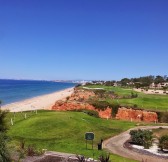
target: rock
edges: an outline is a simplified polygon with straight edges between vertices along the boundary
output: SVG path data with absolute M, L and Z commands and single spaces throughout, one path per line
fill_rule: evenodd
M 70 96 L 69 100 L 72 101 L 76 100 L 77 101 L 83 101 L 87 100 L 92 97 L 95 97 L 95 93 L 93 91 L 83 90 L 75 90 L 73 94 Z
M 67 101 L 69 102 L 65 101 L 67 102 L 63 101 L 65 102 L 61 101 L 61 102 L 59 101 L 55 103 L 56 104 L 52 106 L 52 110 L 62 111 L 77 110 L 88 110 L 97 111 L 99 115 L 100 118 L 111 118 L 111 113 L 112 109 L 110 108 L 105 109 L 104 111 L 96 109 L 95 107 L 87 103 L 85 103 L 74 101 Z
M 118 113 L 116 115 L 116 119 L 127 120 L 134 121 L 138 121 L 153 122 L 157 122 L 158 120 L 158 118 L 157 113 L 153 112 L 149 112 L 144 110 L 136 110 L 129 108 L 121 107 L 123 108 L 119 108 Z

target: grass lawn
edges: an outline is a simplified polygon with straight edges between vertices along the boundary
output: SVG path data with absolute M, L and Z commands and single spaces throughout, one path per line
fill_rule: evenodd
M 41 149 L 46 149 L 51 151 L 68 152 L 68 153 L 81 154 L 85 155 L 87 157 L 98 157 L 106 151 L 97 151 L 97 145 L 101 139 L 106 139 L 110 137 L 120 133 L 126 130 L 135 126 L 135 123 L 131 122 L 115 120 L 106 120 L 89 116 L 82 112 L 67 112 L 45 111 L 38 111 L 38 114 L 32 113 L 31 112 L 27 113 L 28 118 L 24 120 L 24 114 L 16 113 L 15 116 L 14 125 L 9 128 L 8 134 L 12 139 L 10 143 L 11 146 L 19 145 L 20 140 L 25 140 L 26 144 L 27 145 L 31 144 L 36 146 L 36 148 Z M 88 142 L 88 150 L 86 150 L 86 146 L 84 136 L 86 132 L 95 132 L 94 147 L 93 151 L 91 148 L 91 142 Z M 114 161 L 120 162 L 121 161 L 130 162 L 134 160 L 132 160 L 123 158 L 119 156 L 115 155 L 111 155 L 111 159 L 115 159 Z M 13 118 L 13 113 L 9 113 L 7 119 L 8 123 L 10 124 L 10 118 Z
M 121 105 L 128 106 L 132 106 L 137 105 L 138 108 L 147 109 L 147 110 L 164 111 L 168 111 L 168 95 L 149 94 L 139 93 L 141 92 L 135 92 L 139 95 L 138 96 L 137 98 L 125 99 L 108 99 L 108 102 L 115 102 L 120 104 Z M 86 87 L 93 88 L 104 88 L 104 89 L 109 91 L 109 90 L 113 91 L 120 96 L 129 95 L 134 91 L 131 89 L 127 89 L 119 87 L 106 86 L 98 85 L 91 85 Z

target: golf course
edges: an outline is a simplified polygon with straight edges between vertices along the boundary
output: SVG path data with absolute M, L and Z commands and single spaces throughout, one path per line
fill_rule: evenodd
M 101 88 L 107 91 L 113 91 L 114 93 L 115 94 L 119 96 L 119 98 L 115 99 L 106 99 L 108 102 L 113 103 L 117 103 L 124 106 L 128 106 L 133 107 L 136 105 L 136 107 L 143 109 L 157 111 L 168 111 L 168 95 L 150 94 L 145 94 L 141 92 L 136 92 L 132 89 L 117 87 L 110 86 L 98 85 L 88 85 L 83 87 L 92 88 Z M 138 96 L 135 98 L 127 98 L 132 92 L 136 93 Z
M 24 113 L 15 113 L 15 118 L 13 113 L 8 113 L 7 121 L 10 126 L 8 133 L 10 140 L 9 146 L 12 150 L 14 147 L 16 151 L 19 147 L 21 142 L 24 141 L 26 146 L 30 145 L 34 146 L 38 150 L 42 149 L 46 149 L 50 151 L 55 151 L 78 154 L 93 158 L 93 157 L 97 159 L 101 154 L 106 154 L 106 150 L 98 150 L 97 145 L 102 138 L 104 140 L 116 135 L 130 128 L 134 127 L 137 123 L 124 121 L 114 120 L 108 120 L 92 117 L 88 115 L 83 112 L 67 112 L 45 111 L 38 111 L 38 113 L 30 112 L 26 112 L 28 118 L 24 119 Z M 88 149 L 86 149 L 85 132 L 92 132 L 95 134 L 95 138 L 93 142 L 93 151 L 92 146 L 90 141 L 88 141 Z M 125 162 L 129 161 L 130 162 L 131 160 L 112 154 L 110 157 L 111 159 L 119 162 L 125 160 Z M 13 126 L 9 123 L 11 118 L 13 118 L 14 125 Z
M 101 140 L 105 140 L 115 136 L 129 129 L 134 127 L 138 124 L 144 125 L 144 123 L 139 123 L 135 122 L 112 119 L 103 119 L 88 115 L 85 111 L 61 111 L 41 110 L 37 111 L 32 111 L 12 113 L 13 112 L 8 113 L 6 120 L 9 126 L 8 135 L 10 137 L 9 148 L 16 151 L 16 153 L 22 143 L 24 143 L 25 147 L 32 146 L 33 149 L 40 150 L 54 151 L 68 153 L 72 153 L 78 155 L 83 155 L 86 157 L 97 159 L 102 155 L 107 155 L 108 151 L 104 149 L 102 150 L 98 150 L 98 144 Z M 168 95 L 155 95 L 145 94 L 140 92 L 136 92 L 131 89 L 125 89 L 120 87 L 116 87 L 97 85 L 91 85 L 86 88 L 101 88 L 107 91 L 106 92 L 110 91 L 114 94 L 118 96 L 118 98 L 106 98 L 104 99 L 110 103 L 117 103 L 129 107 L 133 107 L 135 106 L 142 109 L 162 111 L 162 112 L 167 111 L 168 105 Z M 110 154 L 110 158 L 112 161 L 123 162 L 133 162 L 135 161 L 114 154 Z M 87 141 L 87 149 L 86 146 L 85 133 L 87 132 L 93 132 L 95 136 L 93 143 L 93 150 L 92 147 L 92 141 Z M 131 93 L 137 93 L 137 98 L 129 98 Z M 83 89 L 87 86 L 83 87 L 78 87 Z

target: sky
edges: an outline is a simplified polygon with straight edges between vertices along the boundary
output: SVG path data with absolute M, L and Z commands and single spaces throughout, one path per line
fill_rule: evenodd
M 27 79 L 34 79 L 57 80 L 55 79 L 72 80 L 80 79 L 89 80 L 119 80 L 125 77 L 129 78 L 150 75 L 168 75 L 168 0 L 58 0 L 0 0 L 0 78 Z

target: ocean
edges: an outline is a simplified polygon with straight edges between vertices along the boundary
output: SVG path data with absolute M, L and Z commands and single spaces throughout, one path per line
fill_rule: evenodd
M 0 105 L 4 105 L 19 101 L 27 99 L 38 96 L 47 94 L 62 90 L 68 88 L 73 87 L 77 84 L 73 83 L 69 83 L 57 82 L 48 81 L 22 80 L 10 80 L 0 79 L 0 101 L 2 101 L 2 104 Z

